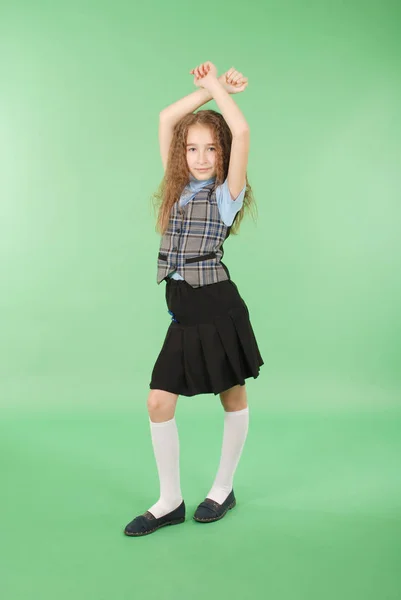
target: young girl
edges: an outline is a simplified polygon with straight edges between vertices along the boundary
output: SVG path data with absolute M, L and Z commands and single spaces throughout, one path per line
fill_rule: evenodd
M 160 200 L 157 228 L 162 235 L 158 256 L 157 283 L 166 282 L 166 301 L 171 320 L 163 345 L 153 369 L 148 400 L 149 422 L 160 484 L 160 498 L 146 512 L 133 519 L 126 527 L 124 533 L 131 536 L 147 535 L 166 525 L 185 522 L 185 506 L 180 485 L 179 458 L 179 443 L 175 414 L 178 395 L 191 396 L 208 393 L 219 394 L 224 410 L 224 428 L 220 464 L 213 484 L 204 501 L 199 504 L 194 515 L 196 522 L 208 523 L 221 519 L 236 503 L 233 487 L 233 479 L 248 432 L 249 414 L 245 384 L 245 378 L 258 377 L 263 362 L 250 321 L 248 309 L 222 260 L 223 243 L 230 233 L 236 233 L 245 209 L 251 207 L 253 200 L 246 173 L 249 148 L 249 127 L 242 113 L 230 95 L 243 91 L 247 87 L 248 80 L 233 68 L 218 79 L 216 67 L 209 61 L 190 71 L 199 90 L 185 97 L 162 111 L 159 124 L 160 149 L 165 175 L 157 196 Z M 223 114 L 212 110 L 194 111 L 213 98 Z

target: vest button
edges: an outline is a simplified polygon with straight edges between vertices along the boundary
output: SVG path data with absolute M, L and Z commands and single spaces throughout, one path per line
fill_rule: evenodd
M 180 231 L 182 230 L 178 229 L 177 228 L 176 233 L 180 233 Z
M 172 250 L 172 251 L 176 251 L 179 249 L 177 247 L 173 247 Z

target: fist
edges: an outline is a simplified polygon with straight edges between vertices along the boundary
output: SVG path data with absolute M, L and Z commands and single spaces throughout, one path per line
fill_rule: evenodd
M 233 94 L 238 93 L 244 91 L 248 84 L 248 78 L 244 77 L 242 73 L 235 70 L 233 66 L 232 68 L 218 78 L 228 93 Z
M 194 74 L 194 82 L 195 86 L 200 87 L 207 87 L 207 83 L 213 78 L 217 79 L 217 69 L 215 65 L 209 61 L 203 63 L 190 71 L 190 74 Z

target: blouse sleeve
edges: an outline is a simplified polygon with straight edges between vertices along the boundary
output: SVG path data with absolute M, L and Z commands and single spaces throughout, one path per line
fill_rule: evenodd
M 232 199 L 228 186 L 227 177 L 223 184 L 219 185 L 216 189 L 216 198 L 220 214 L 221 217 L 226 226 L 231 226 L 237 213 L 242 208 L 246 187 L 246 183 L 235 200 Z

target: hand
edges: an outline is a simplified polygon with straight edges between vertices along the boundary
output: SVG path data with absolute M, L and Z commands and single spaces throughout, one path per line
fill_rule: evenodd
M 194 74 L 194 82 L 195 86 L 200 87 L 207 89 L 209 82 L 213 80 L 217 80 L 217 69 L 214 64 L 208 61 L 191 70 L 189 74 Z
M 229 94 L 233 94 L 238 93 L 244 91 L 248 84 L 248 78 L 244 77 L 242 73 L 239 72 L 232 67 L 232 68 L 218 78 L 218 79 Z

